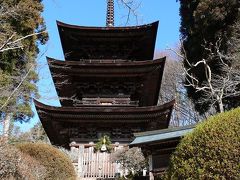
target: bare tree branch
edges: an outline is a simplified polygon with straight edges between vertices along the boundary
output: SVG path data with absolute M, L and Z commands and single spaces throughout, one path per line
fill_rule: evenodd
M 162 80 L 161 91 L 159 95 L 159 104 L 162 104 L 169 101 L 173 99 L 175 99 L 175 106 L 172 115 L 170 125 L 173 126 L 182 126 L 196 123 L 202 119 L 198 113 L 195 109 L 193 104 L 191 100 L 187 97 L 186 90 L 183 84 L 184 84 L 184 69 L 182 64 L 180 60 L 182 58 L 177 55 L 181 55 L 179 52 L 179 47 L 175 47 L 177 48 L 173 49 L 174 53 L 172 53 L 169 51 L 157 53 L 154 58 L 165 56 L 167 56 L 167 60 L 165 64 L 163 79 Z
M 30 72 L 34 70 L 35 66 L 36 65 L 32 64 L 25 75 L 23 77 L 18 84 L 10 94 L 6 100 L 0 108 L 0 111 L 2 111 L 4 107 L 6 107 L 8 104 L 10 100 L 14 95 L 18 90 L 19 92 L 19 89 L 24 82 L 27 78 L 29 76 Z M 45 51 L 37 58 L 39 59 L 47 52 Z M 11 88 L 7 88 L 7 92 L 9 89 Z M 1 93 L 0 95 L 2 95 Z M 5 88 L 6 90 L 6 87 Z
M 22 84 L 25 80 L 31 71 L 32 71 L 34 67 L 32 64 L 31 68 L 29 68 L 28 72 L 26 74 L 22 79 L 15 89 L 14 89 L 10 95 L 5 102 L 0 108 L 0 111 L 4 108 L 12 97 Z
M 132 15 L 135 19 L 137 24 L 139 24 L 139 13 L 137 11 L 140 7 L 141 6 L 141 2 L 139 2 L 136 0 L 118 0 L 118 4 L 120 4 L 126 9 L 127 9 L 126 21 L 125 26 L 129 24 L 131 17 Z
M 2 52 L 15 49 L 23 48 L 22 43 L 21 45 L 21 41 L 30 37 L 41 34 L 46 33 L 46 31 L 41 31 L 43 32 L 38 32 L 27 35 L 23 37 L 17 39 L 13 41 L 12 40 L 15 35 L 15 33 L 10 36 L 11 37 L 7 39 L 0 48 L 0 52 Z
M 228 97 L 240 97 L 240 91 L 238 87 L 240 84 L 240 72 L 229 65 L 228 62 L 235 58 L 234 56 L 226 55 L 220 51 L 221 43 L 222 39 L 218 37 L 218 39 L 214 45 L 210 44 L 211 45 L 204 44 L 202 45 L 204 49 L 208 55 L 207 58 L 203 59 L 199 61 L 194 64 L 190 64 L 186 56 L 184 48 L 183 49 L 183 53 L 181 54 L 170 48 L 168 49 L 178 55 L 181 60 L 187 62 L 189 68 L 184 67 L 184 71 L 186 82 L 185 86 L 193 87 L 196 92 L 200 92 L 204 94 L 203 98 L 199 100 L 199 103 L 210 102 L 212 107 L 217 106 L 219 112 L 224 112 L 224 107 L 223 100 Z M 198 67 L 199 65 L 203 65 L 204 69 L 205 77 L 205 81 L 200 83 L 198 79 L 191 73 L 194 69 Z M 221 66 L 222 71 L 221 75 L 214 74 L 209 63 L 218 58 L 220 67 Z

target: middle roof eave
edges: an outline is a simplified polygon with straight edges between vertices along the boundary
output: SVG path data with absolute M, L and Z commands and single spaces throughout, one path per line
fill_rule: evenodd
M 136 86 L 134 92 L 135 96 L 135 100 L 139 101 L 141 106 L 153 106 L 157 104 L 161 83 L 164 67 L 166 57 L 164 57 L 159 59 L 150 61 L 138 61 L 120 62 L 116 61 L 116 63 L 98 63 L 94 61 L 90 63 L 88 62 L 61 61 L 50 58 L 48 58 L 49 67 L 55 84 L 56 89 L 60 98 L 63 97 L 65 98 L 60 102 L 64 105 L 66 97 L 70 98 L 76 94 L 79 96 L 79 100 L 82 98 L 81 89 L 77 88 L 85 84 L 103 84 L 112 86 L 115 82 L 119 82 L 119 85 L 129 86 L 125 83 L 130 83 L 134 86 Z M 63 82 L 69 82 L 64 84 Z M 72 90 L 66 90 L 70 88 Z
M 87 68 L 88 67 L 93 69 L 96 68 L 102 68 L 104 69 L 108 67 L 113 68 L 120 69 L 120 68 L 124 70 L 124 69 L 129 68 L 136 69 L 141 68 L 145 69 L 149 67 L 156 67 L 160 65 L 164 65 L 166 60 L 166 57 L 159 58 L 154 60 L 137 61 L 121 60 L 116 59 L 108 60 L 89 60 L 85 59 L 77 61 L 68 61 L 60 60 L 48 57 L 47 56 L 47 60 L 50 67 L 53 66 L 53 68 L 59 68 L 63 69 L 67 67 L 70 68 L 77 69 L 78 67 L 78 70 Z

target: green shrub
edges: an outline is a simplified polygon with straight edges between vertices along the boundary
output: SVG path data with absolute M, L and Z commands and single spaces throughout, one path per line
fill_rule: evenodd
M 34 159 L 27 155 L 22 153 L 15 147 L 6 143 L 7 142 L 2 139 L 0 139 L 0 179 L 5 180 L 14 179 L 23 180 L 27 179 L 36 180 L 40 180 L 44 178 L 45 178 L 45 168 L 41 165 Z
M 22 152 L 27 154 L 34 158 L 35 159 L 42 165 L 46 168 L 46 176 L 48 176 L 44 179 L 52 180 L 52 179 L 56 180 L 61 179 L 76 179 L 75 171 L 72 163 L 70 159 L 62 152 L 56 148 L 50 145 L 43 143 L 25 143 L 21 144 L 16 145 Z
M 228 180 L 233 179 L 240 180 L 240 107 L 231 111 L 219 114 L 215 116 L 211 117 L 206 121 L 198 125 L 194 131 L 183 138 L 173 155 L 171 159 L 170 167 L 166 173 L 165 179 L 218 179 L 226 179 Z

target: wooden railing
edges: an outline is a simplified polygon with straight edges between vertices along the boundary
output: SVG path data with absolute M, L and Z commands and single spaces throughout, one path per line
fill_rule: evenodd
M 78 161 L 74 163 L 79 179 L 86 179 L 93 178 L 91 179 L 106 178 L 114 178 L 120 171 L 120 167 L 117 163 L 112 161 L 112 159 L 113 153 L 101 152 L 94 152 L 94 147 L 92 146 L 88 147 L 84 147 L 84 145 L 80 145 L 78 149 Z M 116 148 L 114 148 L 115 152 Z

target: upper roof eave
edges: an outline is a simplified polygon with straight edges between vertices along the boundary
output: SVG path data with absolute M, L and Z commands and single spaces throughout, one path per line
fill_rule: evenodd
M 68 24 L 57 21 L 57 25 L 64 54 L 65 60 L 74 60 L 78 61 L 80 59 L 110 59 L 114 58 L 119 59 L 140 60 L 149 59 L 153 59 L 153 56 L 155 47 L 158 25 L 158 21 L 150 24 L 138 26 L 120 27 L 93 27 L 73 25 Z
M 56 22 L 58 27 L 69 28 L 81 30 L 122 30 L 139 29 L 144 29 L 152 26 L 153 27 L 158 27 L 159 21 L 156 21 L 152 23 L 142 25 L 134 26 L 118 27 L 102 27 L 98 26 L 100 27 L 88 26 L 83 26 L 75 25 L 64 23 L 60 21 L 57 20 Z

